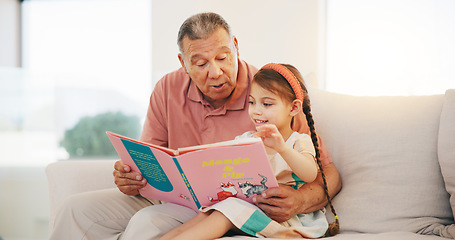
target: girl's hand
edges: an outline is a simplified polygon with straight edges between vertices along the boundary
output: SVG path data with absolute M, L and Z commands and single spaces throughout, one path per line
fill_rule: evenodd
M 262 140 L 265 146 L 273 149 L 278 152 L 280 152 L 285 149 L 286 145 L 284 140 L 282 136 L 275 125 L 273 124 L 266 124 L 255 127 L 257 131 L 255 134 L 256 137 L 260 137 Z

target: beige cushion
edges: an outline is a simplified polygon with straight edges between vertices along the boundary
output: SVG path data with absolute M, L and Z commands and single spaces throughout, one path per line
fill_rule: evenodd
M 323 238 L 321 239 L 334 240 L 448 240 L 443 238 L 436 236 L 421 235 L 413 233 L 407 232 L 385 232 L 387 233 L 371 234 L 339 234 L 333 237 L 327 238 Z M 259 238 L 252 237 L 238 236 L 233 237 L 224 237 L 220 239 L 227 240 L 240 240 L 238 239 L 247 240 L 256 240 Z M 266 240 L 278 240 L 273 238 L 269 238 Z
M 340 225 L 343 232 L 353 232 L 374 233 L 396 231 L 431 233 L 436 225 L 450 223 L 452 216 L 449 203 L 449 197 L 445 189 L 437 158 L 437 145 L 440 116 L 444 95 L 408 97 L 355 97 L 310 89 L 310 93 L 317 130 L 326 144 L 341 175 L 343 188 L 333 202 L 340 218 Z
M 117 187 L 114 183 L 114 178 L 112 173 L 114 169 L 114 160 L 69 160 L 65 161 L 60 161 L 49 164 L 46 168 L 46 173 L 48 181 L 49 191 L 50 213 L 50 225 L 52 228 L 57 208 L 66 198 L 74 194 L 84 192 Z
M 438 148 L 439 163 L 444 180 L 446 189 L 450 195 L 450 202 L 453 214 L 455 215 L 455 89 L 451 89 L 446 92 L 440 122 Z M 452 223 L 451 225 L 441 226 L 435 229 L 435 233 L 445 237 L 455 238 L 455 224 Z

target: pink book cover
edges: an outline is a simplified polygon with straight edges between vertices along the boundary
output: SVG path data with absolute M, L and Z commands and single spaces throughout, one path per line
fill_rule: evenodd
M 197 210 L 203 207 L 212 205 L 229 197 L 236 197 L 251 202 L 254 195 L 259 194 L 266 189 L 278 186 L 264 147 L 261 140 L 257 138 L 235 140 L 174 150 L 128 138 L 111 132 L 106 132 L 122 161 L 131 167 L 133 171 L 141 172 L 148 183 L 146 187 L 140 191 L 142 196 L 182 205 Z

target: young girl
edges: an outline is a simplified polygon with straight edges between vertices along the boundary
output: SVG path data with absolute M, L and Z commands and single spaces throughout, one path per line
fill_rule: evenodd
M 311 112 L 307 90 L 303 83 L 301 75 L 296 68 L 290 65 L 271 63 L 261 68 L 253 79 L 249 99 L 249 114 L 256 126 L 256 132 L 248 132 L 238 137 L 261 137 L 265 146 L 277 179 L 279 183 L 287 185 L 297 189 L 306 182 L 311 182 L 316 178 L 318 170 L 322 170 L 322 166 L 319 160 L 319 153 L 317 137 Z M 202 210 L 199 214 L 189 221 L 167 233 L 161 239 L 212 239 L 220 237 L 231 230 L 238 233 L 261 237 L 280 238 L 317 238 L 323 236 L 327 231 L 330 236 L 338 232 L 338 218 L 329 198 L 324 174 L 321 172 L 324 182 L 324 187 L 329 204 L 336 220 L 329 228 L 323 209 L 307 214 L 298 214 L 285 222 L 279 223 L 269 218 L 256 206 L 237 198 L 229 198 Z M 304 112 L 310 129 L 311 135 L 297 133 L 292 130 L 293 119 L 300 111 Z

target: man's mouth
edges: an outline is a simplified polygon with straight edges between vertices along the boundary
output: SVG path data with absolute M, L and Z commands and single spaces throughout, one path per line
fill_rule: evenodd
M 213 88 L 217 90 L 222 89 L 225 85 L 225 83 L 221 84 L 212 86 Z

